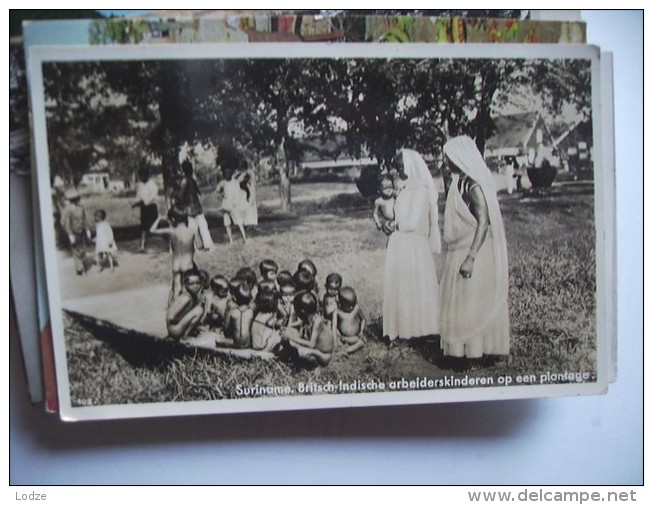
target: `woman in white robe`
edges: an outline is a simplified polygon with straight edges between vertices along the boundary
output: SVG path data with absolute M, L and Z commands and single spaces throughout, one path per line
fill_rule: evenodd
M 383 334 L 391 340 L 398 339 L 407 339 L 438 334 L 438 284 L 433 253 L 440 253 L 440 240 L 438 226 L 437 193 L 432 177 L 422 157 L 415 151 L 402 148 L 401 155 L 402 167 L 394 183 L 398 191 L 395 204 L 395 219 L 385 224 L 384 229 L 389 235 L 386 256 L 384 283 L 383 326 Z
M 445 162 L 451 181 L 448 189 L 444 217 L 443 237 L 446 248 L 443 273 L 440 282 L 440 329 L 442 348 L 445 355 L 455 357 L 478 358 L 484 355 L 507 355 L 510 347 L 508 307 L 508 266 L 505 233 L 493 178 L 474 141 L 465 135 L 450 140 L 444 145 Z

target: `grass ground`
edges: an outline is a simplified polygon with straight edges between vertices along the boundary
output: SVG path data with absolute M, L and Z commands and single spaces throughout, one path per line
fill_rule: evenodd
M 351 191 L 331 196 L 332 185 L 305 185 L 301 190 L 314 198 L 296 202 L 293 216 L 279 216 L 262 208 L 262 221 L 247 244 L 225 245 L 224 229 L 212 220 L 212 233 L 218 244 L 214 253 L 197 253 L 198 265 L 212 274 L 222 273 L 228 276 L 243 266 L 256 267 L 262 258 L 271 258 L 292 272 L 300 260 L 309 257 L 316 263 L 321 281 L 330 271 L 340 271 L 346 283 L 354 287 L 368 318 L 367 347 L 352 356 L 338 355 L 325 369 L 303 370 L 285 362 L 243 361 L 204 354 L 161 354 L 119 345 L 66 316 L 65 322 L 72 400 L 104 404 L 232 398 L 249 385 L 288 385 L 296 391 L 300 383 L 351 383 L 356 380 L 388 383 L 394 379 L 424 377 L 435 379 L 447 376 L 491 377 L 570 372 L 595 373 L 595 277 L 593 187 L 587 184 L 564 184 L 541 196 L 501 195 L 501 202 L 509 248 L 510 282 L 509 303 L 510 309 L 512 348 L 509 356 L 496 360 L 472 360 L 461 362 L 442 358 L 437 340 L 390 344 L 380 339 L 385 237 L 372 226 L 370 203 Z M 133 254 L 137 247 L 136 237 L 120 241 L 121 265 L 114 275 L 129 271 L 124 283 L 170 282 L 170 259 L 166 243 L 152 238 L 148 255 Z M 98 289 L 96 282 L 77 288 L 76 297 Z M 126 267 L 131 260 L 143 262 L 140 277 Z M 115 216 L 126 215 L 124 202 L 108 202 L 116 205 Z

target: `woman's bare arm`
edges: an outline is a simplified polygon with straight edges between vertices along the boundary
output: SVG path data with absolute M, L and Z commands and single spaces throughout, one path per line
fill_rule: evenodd
M 479 185 L 473 185 L 470 190 L 470 209 L 477 221 L 477 226 L 469 252 L 459 271 L 462 276 L 468 278 L 472 276 L 474 261 L 479 251 L 486 239 L 490 224 L 489 219 L 489 213 L 486 200 L 482 190 Z

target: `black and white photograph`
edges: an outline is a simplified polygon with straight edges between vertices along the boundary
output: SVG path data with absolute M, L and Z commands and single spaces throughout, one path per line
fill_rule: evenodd
M 598 49 L 582 45 L 535 46 L 382 44 L 231 44 L 131 47 L 31 48 L 28 60 L 38 186 L 61 417 L 68 420 L 466 401 L 604 393 L 609 381 L 610 329 L 605 327 L 605 230 L 601 119 Z

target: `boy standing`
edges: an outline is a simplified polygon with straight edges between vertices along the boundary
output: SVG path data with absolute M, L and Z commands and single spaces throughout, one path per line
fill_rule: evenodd
M 91 240 L 91 228 L 87 219 L 85 209 L 80 205 L 81 196 L 77 190 L 71 190 L 65 194 L 69 204 L 64 209 L 62 213 L 62 223 L 69 240 L 74 261 L 75 268 L 77 275 L 82 275 L 86 273 L 86 266 L 85 261 L 87 240 Z
M 168 213 L 168 218 L 170 222 L 170 227 L 166 228 L 156 229 L 162 217 L 157 217 L 149 231 L 154 234 L 164 235 L 169 238 L 172 255 L 172 272 L 173 276 L 171 293 L 169 299 L 170 302 L 182 293 L 183 288 L 182 283 L 182 275 L 186 272 L 196 269 L 194 261 L 194 246 L 195 232 L 187 226 L 185 214 L 177 208 L 173 206 Z

